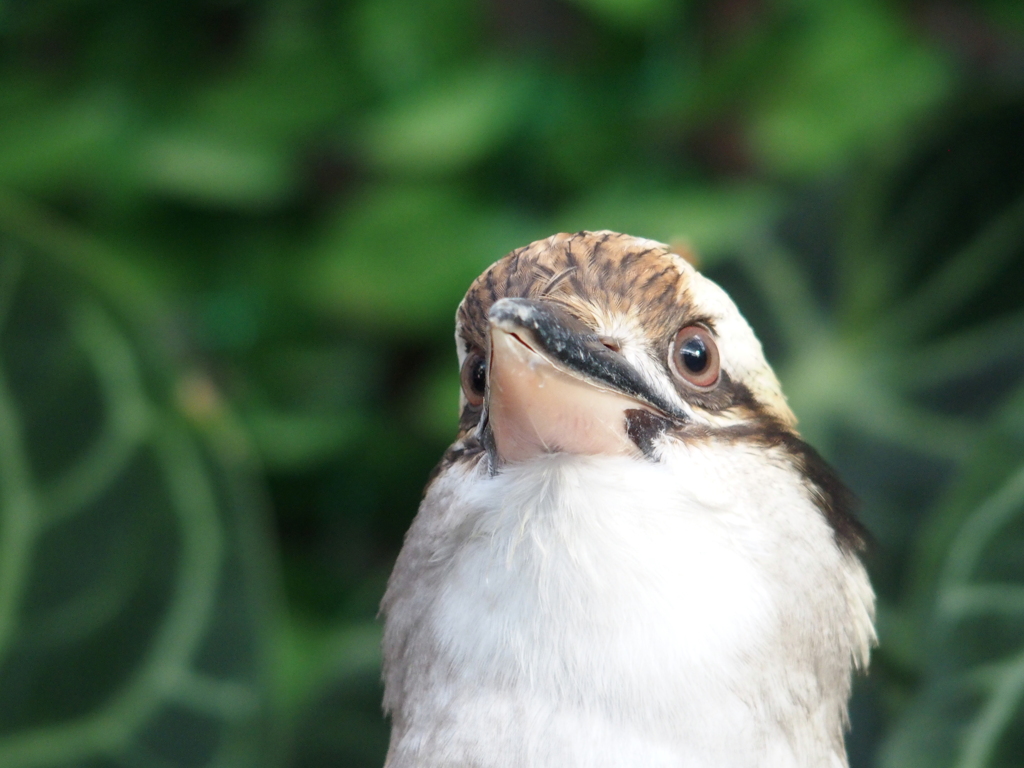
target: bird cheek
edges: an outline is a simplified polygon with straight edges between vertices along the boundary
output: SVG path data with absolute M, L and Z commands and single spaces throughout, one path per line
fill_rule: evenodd
M 562 452 L 586 455 L 611 454 L 636 454 L 639 450 L 626 434 L 626 410 L 637 407 L 636 401 L 618 394 L 595 387 L 560 370 L 513 335 L 496 330 L 492 337 L 487 403 L 488 417 L 498 455 L 503 462 L 521 462 L 544 453 Z

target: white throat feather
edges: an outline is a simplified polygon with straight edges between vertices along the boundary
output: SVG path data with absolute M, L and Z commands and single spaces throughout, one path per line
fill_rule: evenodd
M 545 455 L 490 476 L 481 460 L 463 462 L 433 484 L 410 534 L 430 546 L 402 551 L 383 606 L 388 618 L 385 646 L 387 699 L 396 730 L 388 765 L 593 766 L 800 766 L 845 764 L 843 742 L 851 663 L 862 663 L 872 640 L 872 592 L 859 560 L 843 549 L 785 455 L 766 463 L 762 447 L 716 441 L 665 446 L 659 463 L 623 456 Z

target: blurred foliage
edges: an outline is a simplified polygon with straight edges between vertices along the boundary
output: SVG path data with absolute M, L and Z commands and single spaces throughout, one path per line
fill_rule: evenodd
M 869 563 L 880 600 L 881 646 L 852 703 L 851 763 L 857 766 L 1020 766 L 1024 756 L 1024 6 L 1017 0 L 886 2 L 879 0 L 276 0 L 250 1 L 0 0 L 0 766 L 380 766 L 388 732 L 379 710 L 377 602 L 428 472 L 454 433 L 458 384 L 451 344 L 453 310 L 471 278 L 510 249 L 555 231 L 609 228 L 697 248 L 705 270 L 731 292 L 758 331 L 806 432 L 854 486 L 876 541 Z

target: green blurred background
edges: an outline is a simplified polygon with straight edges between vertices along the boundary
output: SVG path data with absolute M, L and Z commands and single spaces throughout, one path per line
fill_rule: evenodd
M 381 766 L 388 734 L 380 708 L 377 602 L 428 473 L 455 432 L 458 377 L 452 340 L 453 311 L 470 280 L 506 251 L 557 231 L 608 228 L 697 248 L 703 269 L 731 292 L 763 340 L 807 436 L 836 464 L 862 500 L 862 516 L 877 539 L 868 560 L 879 597 L 880 646 L 854 697 L 849 745 L 853 768 L 1024 766 L 1024 4 L 1019 0 L 883 2 L 852 0 L 262 0 L 0 0 L 0 768 L 104 768 Z

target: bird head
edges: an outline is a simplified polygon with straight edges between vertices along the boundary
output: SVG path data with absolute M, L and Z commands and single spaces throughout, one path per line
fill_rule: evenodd
M 753 429 L 781 432 L 794 430 L 796 421 L 756 337 L 728 295 L 681 256 L 660 243 L 609 232 L 559 234 L 512 252 L 485 271 L 472 285 L 458 310 L 456 336 L 462 375 L 460 439 L 478 440 L 488 449 L 494 467 L 551 452 L 590 454 L 632 453 L 655 457 L 658 439 L 667 433 L 682 438 Z

